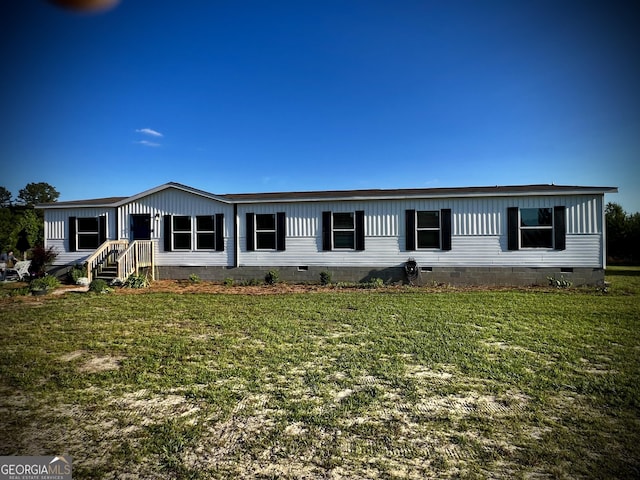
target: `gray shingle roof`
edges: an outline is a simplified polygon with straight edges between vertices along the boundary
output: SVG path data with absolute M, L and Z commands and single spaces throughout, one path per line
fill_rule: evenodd
M 540 195 L 582 194 L 593 193 L 617 193 L 617 187 L 574 186 L 546 184 L 528 185 L 501 186 L 451 187 L 396 189 L 327 190 L 319 191 L 219 194 L 213 194 L 177 183 L 172 182 L 147 191 L 151 194 L 169 188 L 177 188 L 208 197 L 231 203 L 254 203 L 294 201 L 350 200 L 367 199 L 436 198 L 476 196 L 480 197 L 493 196 L 506 196 L 510 195 L 519 196 L 535 194 Z M 39 208 L 62 208 L 108 206 L 115 206 L 145 195 L 146 191 L 129 197 L 111 197 L 85 200 L 67 201 L 38 205 Z

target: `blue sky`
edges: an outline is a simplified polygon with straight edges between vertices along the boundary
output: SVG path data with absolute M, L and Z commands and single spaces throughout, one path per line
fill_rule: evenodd
M 47 182 L 56 187 L 64 200 L 131 195 L 172 180 L 215 193 L 238 193 L 335 189 L 444 187 L 546 183 L 619 187 L 621 193 L 606 196 L 629 212 L 640 211 L 640 17 L 631 1 L 408 1 L 344 0 L 302 1 L 124 0 L 114 9 L 98 15 L 78 14 L 55 8 L 43 0 L 24 0 L 0 4 L 0 157 L 3 168 L 0 183 L 15 194 L 29 182 Z

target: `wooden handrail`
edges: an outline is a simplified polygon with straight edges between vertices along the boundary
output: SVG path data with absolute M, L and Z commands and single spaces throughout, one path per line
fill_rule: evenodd
M 135 240 L 123 251 L 119 255 L 116 260 L 117 266 L 117 279 L 123 283 L 131 274 L 139 272 L 139 268 L 146 267 L 151 267 L 152 280 L 155 280 L 154 263 L 154 250 L 153 241 L 149 240 Z
M 93 254 L 89 256 L 85 262 L 87 269 L 87 276 L 90 283 L 93 278 L 94 272 L 107 258 L 111 254 L 115 252 L 118 253 L 125 249 L 129 244 L 128 240 L 111 240 L 105 242 L 101 245 L 98 248 Z

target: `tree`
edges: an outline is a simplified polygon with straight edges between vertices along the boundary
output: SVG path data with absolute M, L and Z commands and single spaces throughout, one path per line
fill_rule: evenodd
M 619 204 L 613 203 L 608 203 L 605 208 L 605 212 L 607 235 L 607 256 L 612 263 L 636 263 L 640 261 L 640 213 L 635 213 L 631 215 L 627 214 Z
M 631 252 L 631 261 L 634 265 L 640 263 L 640 213 L 634 213 L 628 217 L 627 223 L 628 227 L 628 240 Z
M 12 193 L 9 190 L 2 186 L 0 186 L 0 207 L 4 208 L 10 206 L 11 204 Z
M 17 249 L 19 241 L 21 244 L 25 242 L 20 240 L 22 236 L 27 241 L 30 246 L 40 245 L 44 245 L 44 228 L 43 223 L 37 212 L 32 209 L 26 209 L 20 216 L 16 216 L 10 238 L 9 242 L 13 247 Z
M 59 193 L 54 187 L 44 182 L 27 184 L 25 188 L 21 190 L 18 197 L 19 203 L 10 203 L 11 193 L 5 188 L 0 186 L 0 246 L 4 251 L 13 250 L 24 252 L 25 249 L 44 244 L 44 211 L 34 209 L 34 204 L 58 201 Z
M 607 243 L 606 247 L 607 251 L 607 257 L 612 258 L 620 258 L 623 254 L 625 239 L 625 234 L 626 214 L 620 204 L 608 202 L 605 208 L 606 227 L 607 237 Z
M 10 248 L 10 239 L 14 226 L 15 215 L 10 208 L 0 208 L 0 249 L 4 250 Z
M 43 182 L 27 184 L 25 188 L 19 191 L 18 199 L 25 203 L 28 206 L 33 206 L 40 203 L 51 203 L 57 201 L 60 194 L 54 187 L 47 183 Z

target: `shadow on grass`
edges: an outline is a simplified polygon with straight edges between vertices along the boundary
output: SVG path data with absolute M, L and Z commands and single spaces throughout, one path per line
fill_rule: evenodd
M 640 277 L 640 266 L 612 266 L 607 268 L 605 274 L 612 276 L 631 276 L 636 277 L 636 276 Z

